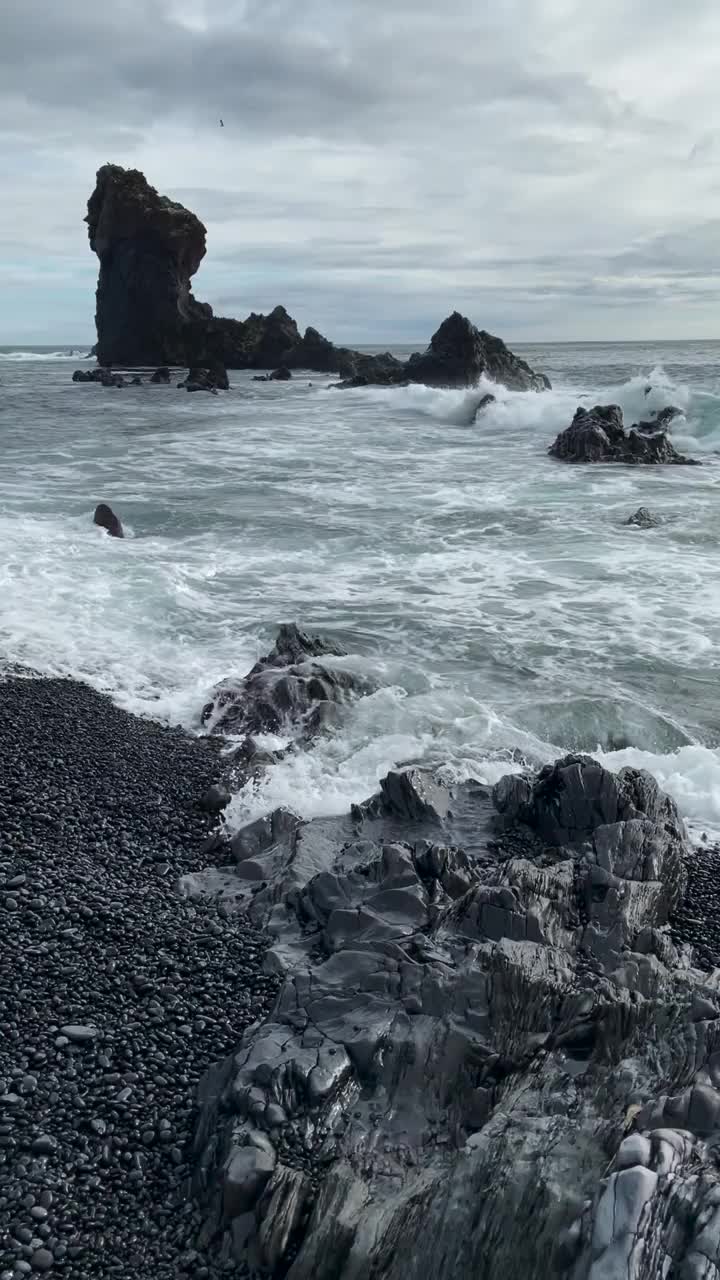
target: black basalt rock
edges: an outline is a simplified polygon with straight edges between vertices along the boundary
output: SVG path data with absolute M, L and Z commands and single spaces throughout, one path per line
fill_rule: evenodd
M 95 510 L 93 520 L 94 524 L 106 530 L 110 536 L 117 538 L 124 538 L 124 533 L 123 528 L 119 519 L 109 506 L 104 503 L 100 503 Z
M 701 465 L 695 460 L 677 453 L 662 427 L 648 431 L 631 428 L 629 432 L 624 428 L 622 411 L 618 405 L 597 405 L 589 410 L 581 406 L 576 411 L 571 425 L 559 435 L 548 451 L 550 456 L 559 460 L 576 463 L 594 463 L 609 462 L 633 465 L 662 464 L 687 465 Z

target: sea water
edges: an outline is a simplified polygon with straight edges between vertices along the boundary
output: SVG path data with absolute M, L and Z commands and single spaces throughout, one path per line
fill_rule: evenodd
M 450 778 L 494 781 L 504 773 L 575 749 L 590 752 L 614 769 L 626 763 L 650 767 L 696 830 L 720 831 L 720 342 L 668 344 L 571 344 L 515 348 L 554 381 L 551 393 L 519 394 L 486 384 L 472 391 L 372 388 L 335 392 L 319 374 L 296 375 L 290 383 L 255 383 L 249 373 L 232 373 L 232 391 L 213 397 L 155 385 L 117 390 L 71 382 L 78 351 L 0 348 L 0 659 L 87 681 L 129 710 L 200 731 L 199 711 L 216 680 L 246 671 L 271 645 L 279 622 L 333 635 L 349 652 L 341 662 L 372 677 L 376 691 L 346 708 L 341 727 L 269 770 L 263 782 L 234 797 L 229 816 L 233 826 L 283 803 L 305 816 L 338 812 L 371 794 L 388 767 L 415 760 L 444 767 Z M 703 460 L 701 468 L 572 466 L 550 460 L 546 450 L 580 404 L 619 403 L 629 424 L 670 403 L 684 411 L 671 427 L 675 446 Z M 97 502 L 112 504 L 125 525 L 126 540 L 113 540 L 91 523 Z M 647 531 L 624 524 L 639 506 L 650 507 L 664 523 Z M 475 420 L 477 401 L 489 389 L 498 399 Z

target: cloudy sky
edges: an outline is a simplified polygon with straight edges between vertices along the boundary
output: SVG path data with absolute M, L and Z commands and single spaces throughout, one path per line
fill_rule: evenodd
M 90 341 L 96 268 L 82 219 L 98 166 L 107 161 L 140 168 L 158 189 L 193 208 L 208 227 L 208 254 L 195 280 L 194 293 L 222 314 L 241 316 L 283 302 L 299 320 L 344 341 L 425 341 L 447 311 L 457 307 L 509 340 L 720 337 L 720 3 L 708 0 L 492 0 L 193 0 L 0 0 L 0 166 L 0 343 Z

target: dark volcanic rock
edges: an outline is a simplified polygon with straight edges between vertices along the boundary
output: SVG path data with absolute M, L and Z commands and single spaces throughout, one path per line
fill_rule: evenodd
M 363 376 L 368 382 L 389 385 L 411 381 L 445 385 L 472 385 L 482 373 L 515 389 L 541 389 L 549 384 L 543 375 L 536 375 L 498 339 L 478 330 L 456 313 L 442 324 L 424 355 L 415 355 L 406 366 L 389 353 L 373 356 L 335 346 L 310 326 L 302 337 L 295 322 L 281 305 L 265 316 L 253 313 L 244 321 L 215 317 L 210 306 L 194 299 L 190 283 L 205 253 L 206 229 L 199 219 L 182 205 L 158 194 L 139 171 L 106 164 L 98 171 L 95 190 L 89 200 L 87 217 L 90 245 L 100 259 L 96 314 L 98 362 L 124 365 L 169 364 L 197 368 L 209 367 L 298 370 L 303 368 L 338 374 L 347 381 Z
M 716 1152 L 720 1129 L 720 998 L 716 983 L 677 952 L 665 924 L 670 910 L 679 943 L 687 927 L 701 940 L 708 920 L 716 949 L 717 857 L 685 887 L 691 851 L 675 805 L 642 770 L 610 774 L 588 757 L 569 757 L 531 777 L 507 777 L 495 790 L 499 819 L 487 788 L 467 783 L 450 794 L 426 769 L 396 773 L 382 783 L 382 794 L 343 818 L 302 821 L 281 810 L 233 839 L 237 865 L 221 892 L 252 919 L 266 920 L 275 940 L 264 964 L 284 978 L 275 1008 L 201 1084 L 194 1187 L 206 1214 L 202 1238 L 243 1267 L 294 1280 L 455 1280 L 462 1275 L 504 1280 L 656 1280 L 661 1274 L 709 1278 L 708 1257 L 720 1257 Z M 218 886 L 196 877 L 190 886 L 200 902 Z
M 162 366 L 157 368 L 150 378 L 151 384 L 170 385 L 170 368 L 167 366 Z
M 219 390 L 229 390 L 229 382 L 227 372 L 223 365 L 217 364 L 209 368 L 191 368 L 186 378 L 177 385 L 184 388 L 189 392 L 204 391 L 213 393 Z
M 320 709 L 366 690 L 367 685 L 350 672 L 340 668 L 331 669 L 316 659 L 329 656 L 344 656 L 345 651 L 333 642 L 301 632 L 293 623 L 280 628 L 274 648 L 241 680 L 229 679 L 215 689 L 212 700 L 202 710 L 202 721 L 214 733 L 250 734 L 299 730 L 311 736 L 322 726 L 323 715 Z
M 661 428 L 649 434 L 631 428 L 629 432 L 624 429 L 622 411 L 617 405 L 596 405 L 592 410 L 578 407 L 570 426 L 560 434 L 548 451 L 551 457 L 570 462 L 611 462 L 635 465 L 663 463 L 689 465 L 701 465 L 695 460 L 687 458 L 677 452 Z
M 527 363 L 514 355 L 500 339 L 473 326 L 468 319 L 455 312 L 442 323 L 432 338 L 430 345 L 424 353 L 412 355 L 407 364 L 407 375 L 411 381 L 429 385 L 459 387 L 475 385 L 483 375 L 514 390 L 544 390 L 550 387 L 549 380 L 543 375 L 536 374 Z
M 684 416 L 683 411 L 675 406 L 668 406 L 656 413 L 651 413 L 649 420 L 641 421 L 633 426 L 633 430 L 651 434 L 668 426 L 673 420 L 679 416 Z
M 123 538 L 124 534 L 121 522 L 117 516 L 107 504 L 101 503 L 95 509 L 93 520 L 94 524 L 105 529 L 111 537 Z
M 662 524 L 662 519 L 651 512 L 648 508 L 640 507 L 636 512 L 627 519 L 624 523 L 630 526 L 635 526 L 646 529 L 657 527 Z
M 217 744 L 129 716 L 92 690 L 69 681 L 23 679 L 0 682 L 0 921 L 0 1275 L 47 1274 L 73 1280 L 176 1280 L 180 1276 L 219 1280 L 220 1270 L 198 1245 L 198 1221 L 186 1192 L 198 1079 L 232 1050 L 253 1018 L 269 1013 L 278 983 L 261 968 L 266 939 L 245 920 L 227 918 L 214 904 L 184 900 L 175 887 L 179 874 L 205 872 L 210 856 L 201 852 L 216 820 L 199 805 L 220 771 Z M 14 892 L 19 909 L 11 914 L 2 910 L 4 884 L 25 880 Z
M 270 374 L 270 380 L 279 381 L 284 381 L 292 379 L 292 373 L 286 366 L 282 366 L 274 371 Z

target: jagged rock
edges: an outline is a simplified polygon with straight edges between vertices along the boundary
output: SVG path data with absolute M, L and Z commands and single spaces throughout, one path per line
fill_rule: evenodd
M 331 668 L 315 660 L 322 657 L 346 655 L 341 646 L 319 637 L 307 635 L 291 623 L 280 628 L 273 651 L 258 662 L 243 680 L 229 679 L 215 689 L 212 700 L 202 710 L 202 721 L 214 733 L 248 734 L 273 733 L 294 729 L 307 736 L 319 727 L 316 721 L 309 721 L 308 716 L 325 703 L 335 703 L 367 690 L 367 683 L 343 668 Z
M 94 369 L 88 370 L 77 369 L 73 372 L 72 379 L 73 382 L 94 382 L 98 380 L 96 375 L 98 371 Z
M 415 355 L 406 365 L 388 353 L 374 356 L 336 347 L 311 326 L 301 335 L 295 322 L 281 305 L 265 316 L 253 313 L 244 321 L 215 317 L 210 306 L 194 299 L 190 283 L 206 252 L 206 228 L 193 213 L 154 190 L 139 171 L 106 164 L 98 171 L 86 218 L 90 244 L 100 260 L 96 313 L 98 340 L 95 350 L 100 363 L 128 365 L 157 364 L 201 368 L 211 367 L 297 370 L 304 368 L 338 374 L 352 385 L 356 378 L 391 386 L 409 381 L 446 385 L 473 385 L 482 373 L 515 389 L 542 389 L 550 384 L 506 348 L 502 341 L 478 330 L 456 312 L 441 325 L 424 355 Z
M 107 504 L 101 503 L 95 509 L 93 520 L 94 524 L 105 529 L 111 537 L 122 538 L 125 536 L 122 525 L 119 519 Z
M 578 407 L 570 426 L 560 434 L 548 451 L 551 457 L 570 462 L 616 462 L 635 465 L 664 463 L 690 465 L 700 465 L 695 460 L 684 457 L 676 451 L 663 430 L 655 430 L 650 434 L 632 429 L 626 432 L 620 407 L 615 405 L 596 405 L 592 410 Z
M 184 388 L 189 392 L 205 391 L 216 394 L 218 389 L 223 390 L 229 390 L 229 382 L 227 372 L 223 365 L 217 364 L 209 368 L 191 368 L 186 378 L 179 383 L 177 387 Z
M 162 366 L 157 368 L 150 378 L 151 384 L 170 385 L 170 368 L 167 366 Z
M 200 1083 L 194 1188 L 206 1218 L 201 1240 L 231 1260 L 296 1280 L 454 1280 L 464 1275 L 504 1280 L 655 1280 L 662 1275 L 709 1277 L 720 1256 L 720 1188 L 715 1155 L 720 1133 L 720 977 L 693 970 L 670 943 L 663 920 L 683 889 L 686 836 L 674 804 L 642 770 L 611 775 L 588 757 L 567 757 L 532 777 L 505 778 L 494 791 L 497 811 L 486 788 L 468 782 L 448 793 L 427 770 L 394 771 L 374 798 L 347 817 L 304 822 L 282 810 L 239 833 L 233 842 L 237 866 L 222 889 L 273 937 L 265 967 L 285 976 L 273 1013 L 246 1032 L 236 1052 Z
M 659 430 L 663 429 L 678 416 L 684 416 L 683 411 L 675 406 L 668 406 L 657 412 L 652 412 L 649 420 L 645 420 L 633 425 L 633 430 L 651 434 Z
M 270 375 L 270 380 L 279 381 L 284 381 L 292 379 L 292 372 L 287 367 L 283 366 L 273 371 Z
M 551 386 L 546 376 L 535 374 L 528 364 L 512 353 L 500 339 L 484 331 L 480 331 L 456 311 L 445 320 L 433 336 L 425 353 L 412 355 L 407 364 L 407 375 L 411 381 L 435 386 L 475 386 L 483 375 L 514 390 L 544 390 Z
M 635 526 L 646 529 L 657 527 L 662 524 L 661 518 L 652 513 L 648 508 L 640 507 L 636 512 L 627 519 L 624 523 L 629 526 Z

